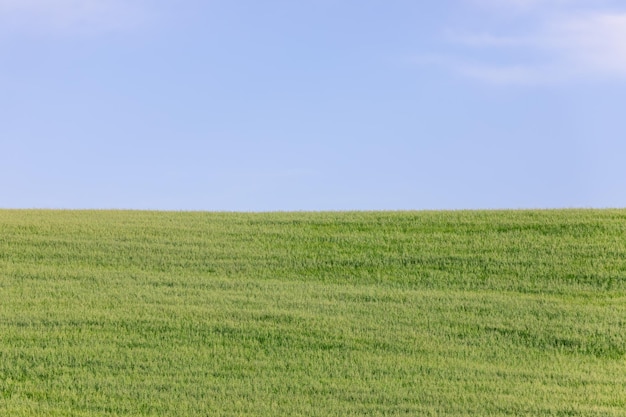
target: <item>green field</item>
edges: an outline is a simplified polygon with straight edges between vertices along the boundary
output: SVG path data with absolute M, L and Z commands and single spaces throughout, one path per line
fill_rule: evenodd
M 626 416 L 626 210 L 289 213 L 229 213 L 0 210 L 0 416 L 611 416 Z

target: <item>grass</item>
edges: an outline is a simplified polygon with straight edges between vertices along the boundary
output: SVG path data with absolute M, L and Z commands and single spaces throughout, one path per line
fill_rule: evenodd
M 581 416 L 626 416 L 626 210 L 296 213 L 179 213 L 169 212 L 0 210 L 0 416 Z

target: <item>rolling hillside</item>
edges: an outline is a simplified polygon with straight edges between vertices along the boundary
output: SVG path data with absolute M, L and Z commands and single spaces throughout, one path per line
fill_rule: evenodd
M 626 210 L 262 213 L 0 210 L 0 416 L 592 416 L 626 416 Z

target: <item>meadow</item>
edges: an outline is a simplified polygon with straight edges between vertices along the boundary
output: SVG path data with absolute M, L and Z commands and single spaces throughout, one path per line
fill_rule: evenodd
M 0 416 L 59 416 L 626 416 L 626 210 L 561 210 L 276 213 L 0 210 Z

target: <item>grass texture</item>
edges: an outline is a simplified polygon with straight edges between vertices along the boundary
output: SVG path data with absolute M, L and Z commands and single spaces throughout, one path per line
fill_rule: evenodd
M 626 416 L 626 210 L 289 213 L 241 213 L 0 210 L 0 416 L 451 416 Z

